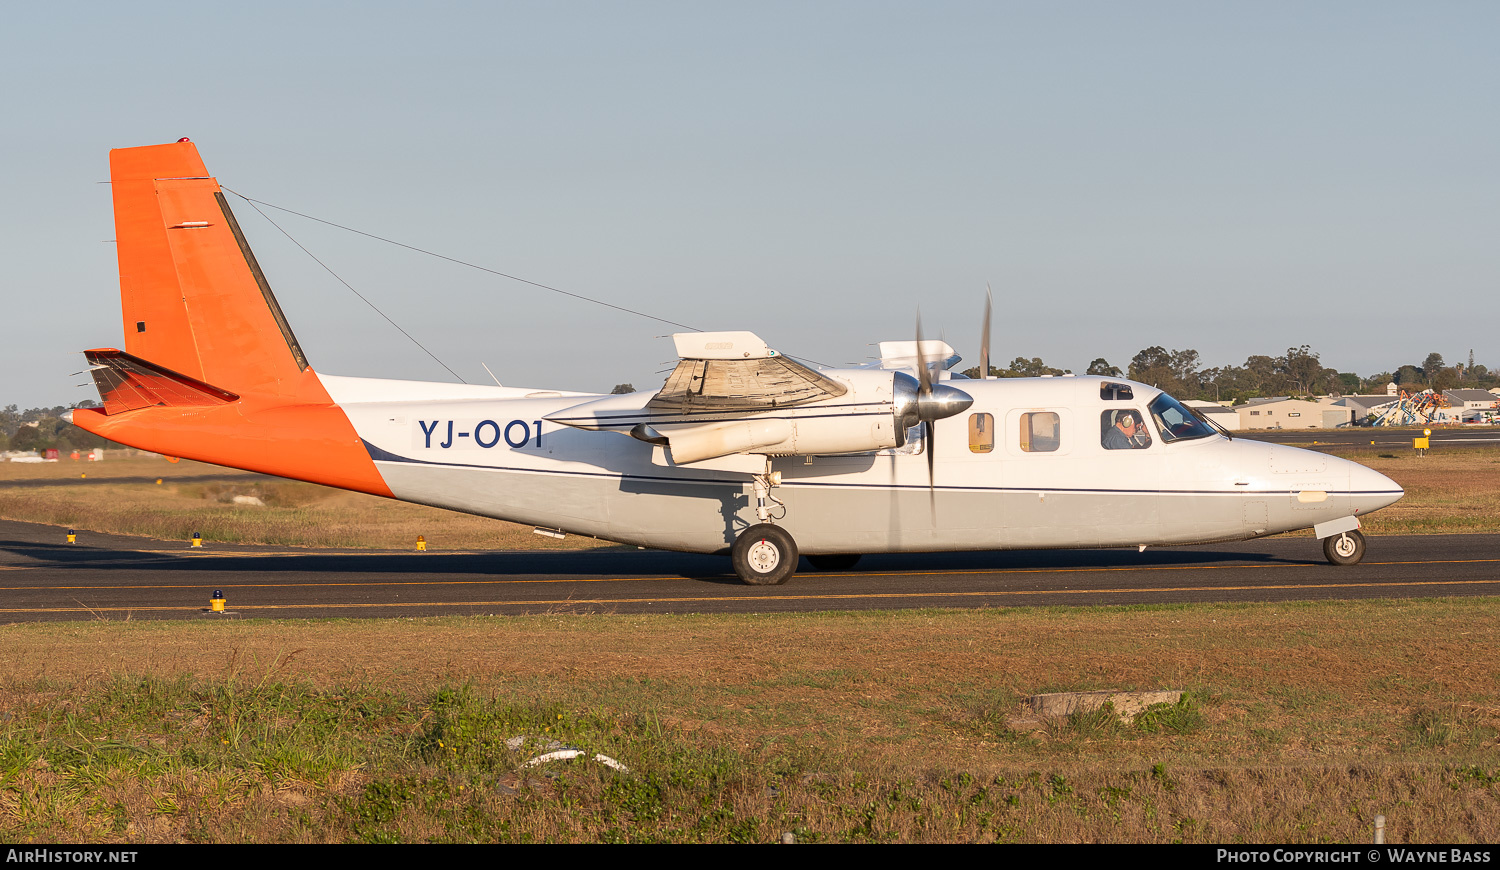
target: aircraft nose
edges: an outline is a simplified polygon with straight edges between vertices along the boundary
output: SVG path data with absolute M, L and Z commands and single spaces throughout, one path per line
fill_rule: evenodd
M 1349 472 L 1351 501 L 1359 514 L 1364 514 L 1393 504 L 1404 496 L 1405 490 L 1395 481 L 1383 474 L 1356 462 L 1349 461 Z

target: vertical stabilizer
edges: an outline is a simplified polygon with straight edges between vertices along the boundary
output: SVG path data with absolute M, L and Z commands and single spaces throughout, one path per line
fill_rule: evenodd
M 208 174 L 195 146 L 186 140 L 171 144 L 112 150 L 110 156 L 126 350 L 132 355 L 206 383 L 241 394 L 290 395 L 308 364 L 218 185 Z

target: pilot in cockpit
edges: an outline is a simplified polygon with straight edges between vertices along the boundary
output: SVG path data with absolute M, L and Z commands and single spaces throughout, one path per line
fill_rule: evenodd
M 1106 415 L 1113 413 L 1117 414 L 1113 424 L 1106 429 L 1102 438 L 1102 446 L 1107 449 L 1138 449 L 1150 447 L 1151 439 L 1143 421 L 1137 413 L 1132 411 L 1122 412 L 1105 412 Z

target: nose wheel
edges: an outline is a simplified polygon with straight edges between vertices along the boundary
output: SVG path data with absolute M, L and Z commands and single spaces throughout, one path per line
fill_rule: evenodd
M 1366 546 L 1364 537 L 1359 530 L 1355 529 L 1325 538 L 1323 544 L 1326 559 L 1333 565 L 1347 566 L 1359 563 L 1365 554 Z
M 799 556 L 799 551 L 793 538 L 780 527 L 767 523 L 760 523 L 745 529 L 736 539 L 730 552 L 736 575 L 747 585 L 782 585 L 795 573 Z

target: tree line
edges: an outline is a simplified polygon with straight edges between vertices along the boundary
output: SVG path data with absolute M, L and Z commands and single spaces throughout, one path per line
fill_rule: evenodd
M 1304 344 L 1277 356 L 1251 355 L 1242 366 L 1204 367 L 1198 350 L 1169 350 L 1156 345 L 1137 352 L 1124 371 L 1100 357 L 1091 362 L 1084 374 L 1127 378 L 1157 387 L 1178 398 L 1240 403 L 1255 398 L 1289 395 L 1298 396 L 1341 394 L 1384 394 L 1391 381 L 1410 393 L 1430 389 L 1441 391 L 1460 387 L 1484 389 L 1500 386 L 1500 372 L 1493 372 L 1484 366 L 1446 365 L 1440 353 L 1430 353 L 1421 364 L 1406 364 L 1366 377 L 1322 365 L 1319 354 Z M 1031 377 L 1071 374 L 1071 370 L 1047 366 L 1041 358 L 1015 358 L 1006 369 L 990 365 L 990 377 Z M 977 365 L 963 372 L 970 377 L 979 377 Z
M 0 450 L 31 451 L 55 448 L 65 453 L 74 450 L 84 451 L 102 447 L 117 447 L 121 446 L 63 421 L 62 415 L 70 409 L 96 407 L 97 403 L 90 399 L 72 406 L 57 406 L 49 408 L 33 408 L 22 411 L 14 403 L 0 410 Z

